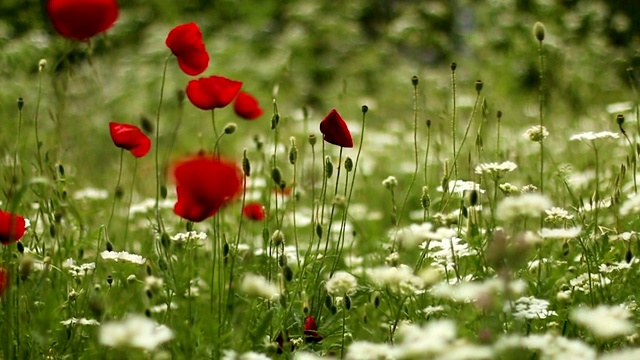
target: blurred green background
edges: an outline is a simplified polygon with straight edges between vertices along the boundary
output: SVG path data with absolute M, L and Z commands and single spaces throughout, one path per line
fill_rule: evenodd
M 547 108 L 551 128 L 579 128 L 584 119 L 602 119 L 603 129 L 612 129 L 614 116 L 605 111 L 610 103 L 636 101 L 627 69 L 640 63 L 640 4 L 634 1 L 549 0 L 445 1 L 405 1 L 361 0 L 338 3 L 329 0 L 307 1 L 121 1 L 121 13 L 116 25 L 105 34 L 93 39 L 91 46 L 57 37 L 46 17 L 43 0 L 2 0 L 0 7 L 0 114 L 4 125 L 0 137 L 0 147 L 5 155 L 14 149 L 18 115 L 16 98 L 25 98 L 22 151 L 34 149 L 33 124 L 38 87 L 38 60 L 47 58 L 48 66 L 43 74 L 42 104 L 40 112 L 44 149 L 51 152 L 51 158 L 68 165 L 74 175 L 92 185 L 110 187 L 114 181 L 103 174 L 116 168 L 119 158 L 106 130 L 108 121 L 138 123 L 142 117 L 154 119 L 158 103 L 163 62 L 169 52 L 163 43 L 170 28 L 181 23 L 195 21 L 202 28 L 211 58 L 210 68 L 202 75 L 218 74 L 244 81 L 244 89 L 256 95 L 267 113 L 259 122 L 247 123 L 237 119 L 231 110 L 225 108 L 216 115 L 221 128 L 228 120 L 240 123 L 232 156 L 238 158 L 240 149 L 252 146 L 254 136 L 268 137 L 272 99 L 276 99 L 285 124 L 295 123 L 300 126 L 284 126 L 284 136 L 297 135 L 301 142 L 309 131 L 317 132 L 317 124 L 331 108 L 337 108 L 350 123 L 358 124 L 361 104 L 371 108 L 369 126 L 388 132 L 404 132 L 413 120 L 411 76 L 419 75 L 420 125 L 430 118 L 438 134 L 447 135 L 451 104 L 451 62 L 456 62 L 459 116 L 466 121 L 475 96 L 474 81 L 483 79 L 489 127 L 501 109 L 505 126 L 512 125 L 519 130 L 537 119 L 538 47 L 531 30 L 536 20 L 546 24 L 545 54 L 547 67 Z M 210 116 L 185 103 L 176 154 L 185 153 L 209 146 Z M 181 114 L 175 95 L 189 80 L 172 61 L 168 70 L 161 145 L 167 144 L 170 131 Z M 142 174 L 149 174 L 153 167 L 151 159 L 141 164 Z M 33 162 L 32 152 L 24 152 L 26 161 Z M 310 114 L 307 122 L 303 121 L 303 108 Z

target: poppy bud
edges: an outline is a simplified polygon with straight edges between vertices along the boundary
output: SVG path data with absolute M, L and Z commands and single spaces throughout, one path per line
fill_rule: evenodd
M 106 249 L 108 252 L 112 252 L 113 250 L 113 246 L 110 241 L 107 241 L 106 245 Z
M 631 263 L 633 256 L 632 251 L 631 253 L 631 249 L 628 249 L 625 255 L 625 259 L 627 263 Z
M 281 269 L 283 269 L 283 273 L 284 279 L 288 282 L 290 282 L 292 280 L 293 276 L 293 270 L 287 265 L 286 265 Z
M 140 118 L 140 127 L 144 133 L 148 134 L 152 134 L 154 131 L 154 125 L 150 119 L 144 115 L 143 114 Z
M 108 275 L 107 278 L 107 282 L 110 287 L 111 287 L 112 283 L 113 283 L 113 279 L 112 275 Z
M 229 243 L 225 241 L 225 243 L 223 245 L 223 256 L 227 256 L 228 255 L 230 251 L 230 247 Z
M 623 114 L 617 114 L 616 118 L 616 122 L 618 125 L 622 133 L 625 134 L 625 132 L 622 127 L 625 121 L 625 118 Z
M 502 111 L 498 110 L 496 114 L 498 121 L 498 123 L 501 119 L 503 114 Z
M 272 168 L 271 177 L 274 182 L 278 187 L 282 181 L 282 177 L 280 169 L 277 167 Z
M 362 105 L 362 106 L 361 110 L 363 114 L 366 114 L 368 111 L 368 106 L 366 105 Z
M 280 119 L 279 113 L 278 115 L 277 113 L 272 116 L 271 124 L 271 128 L 272 130 L 276 129 L 279 123 Z
M 430 119 L 428 119 L 427 118 L 426 123 L 427 128 L 430 128 L 432 123 Z
M 377 291 L 372 294 L 371 301 L 374 307 L 374 308 L 378 308 L 380 304 L 380 297 L 378 292 Z
M 284 237 L 283 233 L 279 230 L 275 230 L 271 237 L 271 239 L 273 242 L 274 246 L 278 246 L 282 245 L 284 241 Z
M 483 82 L 481 80 L 477 80 L 475 83 L 475 88 L 476 92 L 480 93 L 483 88 Z
M 298 155 L 298 151 L 296 146 L 295 139 L 296 138 L 292 137 L 290 139 L 291 148 L 290 146 L 289 153 L 289 160 L 290 164 L 295 165 L 297 160 Z
M 333 173 L 333 164 L 330 157 L 328 155 L 325 159 L 325 175 L 327 179 L 330 179 Z
M 477 205 L 478 201 L 478 191 L 474 189 L 474 190 L 471 191 L 470 196 L 470 202 L 471 206 L 473 206 Z
M 164 231 L 161 235 L 161 243 L 164 248 L 168 248 L 170 245 L 170 236 L 165 232 Z
M 424 210 L 428 210 L 430 206 L 430 197 L 428 193 L 428 187 L 424 185 L 421 197 L 421 203 L 422 207 Z
M 287 259 L 286 255 L 282 254 L 284 255 L 280 255 L 278 259 L 278 263 L 280 267 L 284 267 L 287 263 Z
M 24 244 L 23 246 L 22 242 L 18 241 L 17 244 L 17 249 L 20 254 L 24 254 L 24 249 L 25 251 Z
M 17 103 L 19 111 L 21 111 L 24 105 L 24 100 L 21 96 L 19 99 L 18 97 Z
M 569 253 L 569 246 L 567 242 L 564 242 L 562 246 L 562 252 L 563 256 L 567 256 Z
M 186 94 L 184 90 L 182 89 L 178 89 L 176 92 L 176 97 L 179 105 L 182 106 L 186 98 Z
M 309 143 L 312 147 L 316 144 L 317 140 L 316 135 L 312 134 L 311 133 L 308 137 L 308 141 Z
M 450 66 L 452 71 L 455 71 L 457 67 L 457 64 L 454 62 L 452 62 Z
M 152 271 L 151 266 L 147 264 L 146 268 L 146 272 L 148 276 L 151 276 L 152 275 Z
M 331 309 L 333 306 L 333 301 L 331 296 L 327 295 L 326 295 L 325 299 L 324 304 L 327 309 Z
M 344 298 L 344 305 L 346 310 L 350 310 L 351 306 L 351 300 L 349 296 L 347 295 L 345 295 Z
M 224 133 L 228 135 L 232 134 L 236 131 L 237 127 L 238 126 L 234 123 L 228 123 L 224 128 Z
M 318 238 L 322 238 L 323 232 L 323 228 L 321 224 L 319 223 L 317 223 L 315 228 L 316 236 L 317 234 Z
M 245 148 L 243 152 L 242 167 L 243 171 L 245 175 L 245 176 L 249 177 L 251 172 L 251 167 L 250 162 L 247 156 L 247 151 Z
M 534 25 L 533 32 L 536 39 L 540 42 L 542 42 L 544 40 L 545 36 L 545 25 L 540 22 L 536 22 Z
M 348 157 L 345 159 L 344 166 L 347 172 L 349 172 L 353 170 L 353 165 L 354 167 L 353 160 L 349 157 Z
M 415 75 L 414 75 L 411 80 L 414 87 L 416 87 L 418 85 L 419 81 L 418 77 Z

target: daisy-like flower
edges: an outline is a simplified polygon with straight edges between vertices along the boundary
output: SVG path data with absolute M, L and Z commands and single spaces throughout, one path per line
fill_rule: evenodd
M 552 207 L 552 208 L 545 210 L 545 212 L 547 216 L 544 220 L 547 222 L 561 222 L 571 220 L 575 217 L 572 215 L 570 215 L 568 211 L 562 208 L 558 207 Z
M 540 142 L 544 139 L 549 136 L 549 132 L 547 131 L 546 127 L 539 125 L 535 125 L 526 130 L 522 137 L 524 137 L 531 141 L 536 142 Z
M 573 227 L 571 228 L 561 228 L 555 229 L 545 228 L 541 229 L 539 233 L 540 237 L 545 238 L 568 239 L 576 238 L 580 233 L 582 229 L 581 227 Z
M 173 331 L 164 325 L 159 325 L 154 321 L 144 316 L 135 315 L 119 322 L 111 322 L 103 324 L 100 328 L 99 335 L 99 340 L 101 344 L 112 347 L 131 347 L 151 351 L 163 343 L 174 339 Z
M 556 312 L 552 310 L 548 310 L 550 303 L 549 301 L 530 296 L 528 297 L 522 297 L 514 301 L 513 306 L 514 307 L 513 312 L 514 317 L 520 319 L 544 319 L 551 316 L 557 316 Z M 510 310 L 511 306 L 505 306 L 505 311 Z
M 622 306 L 614 306 L 600 305 L 594 308 L 581 307 L 573 310 L 571 314 L 571 319 L 578 324 L 584 326 L 590 330 L 594 336 L 603 339 L 607 339 L 630 334 L 635 331 L 634 323 L 630 321 L 631 315 L 628 309 Z
M 333 275 L 325 284 L 327 291 L 330 295 L 337 296 L 350 295 L 355 293 L 357 285 L 357 279 L 352 275 L 344 271 L 339 271 L 333 274 Z
M 93 319 L 89 319 L 83 318 L 78 319 L 74 317 L 61 321 L 60 323 L 68 327 L 77 325 L 86 326 L 99 326 L 100 324 L 97 320 Z
M 184 243 L 192 241 L 195 242 L 202 242 L 206 240 L 207 238 L 207 234 L 203 232 L 190 231 L 188 232 L 178 233 L 171 237 L 171 241 L 172 240 L 178 243 Z
M 141 265 L 145 264 L 146 260 L 145 258 L 141 256 L 136 254 L 132 254 L 125 251 L 120 252 L 110 251 L 104 251 L 100 253 L 100 254 L 103 259 L 108 260 L 112 260 L 118 262 L 121 260 L 125 262 L 129 262 Z
M 384 343 L 375 343 L 361 340 L 351 343 L 347 351 L 345 358 L 349 360 L 376 359 L 391 359 L 395 358 L 392 346 L 388 344 Z
M 589 132 L 582 133 L 573 135 L 570 138 L 571 141 L 575 140 L 582 141 L 591 141 L 599 139 L 608 139 L 606 138 L 615 139 L 619 139 L 619 134 L 608 131 L 594 132 L 589 131 Z
M 525 194 L 515 197 L 510 197 L 503 199 L 498 205 L 497 210 L 497 217 L 503 220 L 509 220 L 521 216 L 534 217 L 540 216 L 543 211 L 552 207 L 551 201 L 545 196 L 533 193 Z
M 248 295 L 253 296 L 260 297 L 271 300 L 277 300 L 280 296 L 280 291 L 277 285 L 270 282 L 262 276 L 253 274 L 246 274 L 243 278 L 240 287 L 240 291 Z
M 477 174 L 484 175 L 482 174 L 500 176 L 505 173 L 514 171 L 517 167 L 517 165 L 510 161 L 506 161 L 501 163 L 494 162 L 488 163 L 481 163 L 475 167 L 475 173 Z
M 421 291 L 424 287 L 424 283 L 421 278 L 413 274 L 413 270 L 409 267 L 405 265 L 400 265 L 397 267 L 383 266 L 367 270 L 367 275 L 374 283 L 380 287 L 387 287 L 392 291 L 401 294 L 414 294 Z
M 438 192 L 447 192 L 454 193 L 462 197 L 465 191 L 470 191 L 475 190 L 480 193 L 484 193 L 486 191 L 483 189 L 481 189 L 480 184 L 471 181 L 457 180 L 453 180 L 448 183 L 446 190 L 441 185 L 437 189 Z

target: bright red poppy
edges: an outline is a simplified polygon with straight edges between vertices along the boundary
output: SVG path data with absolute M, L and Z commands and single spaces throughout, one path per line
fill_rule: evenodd
M 265 216 L 264 210 L 262 205 L 258 203 L 252 202 L 253 203 L 248 203 L 244 206 L 243 211 L 243 215 L 248 218 L 255 221 L 260 221 L 264 220 Z
M 262 115 L 263 111 L 260 107 L 258 101 L 253 96 L 246 92 L 240 92 L 237 97 L 234 103 L 234 110 L 238 116 L 247 120 L 252 120 L 256 119 Z
M 203 41 L 203 36 L 197 24 L 192 22 L 186 24 L 178 25 L 170 31 L 166 39 L 165 44 L 169 47 L 173 54 L 177 57 L 178 63 L 183 72 L 192 76 L 198 75 L 205 71 L 208 66 L 210 58 Z
M 233 80 L 220 76 L 210 76 L 190 81 L 187 86 L 186 91 L 187 96 L 193 105 L 203 110 L 210 110 L 216 108 L 223 108 L 230 104 L 238 94 L 242 86 L 242 82 Z
M 5 269 L 0 267 L 0 297 L 2 296 L 5 291 L 8 287 L 9 283 L 9 278 L 8 273 Z
M 6 245 L 13 242 L 17 242 L 19 240 L 23 237 L 26 230 L 25 225 L 25 220 L 23 217 L 16 214 L 0 211 L 0 243 Z
M 47 4 L 46 10 L 48 15 L 51 20 L 56 31 L 64 37 L 82 41 L 90 38 L 109 29 L 114 24 L 118 17 L 119 10 L 116 0 L 50 0 Z
M 138 127 L 133 125 L 110 122 L 109 124 L 111 137 L 115 145 L 120 148 L 130 151 L 135 157 L 139 158 L 144 156 L 149 152 L 151 145 L 151 139 L 143 133 Z
M 242 181 L 241 170 L 233 163 L 210 156 L 196 156 L 178 162 L 174 167 L 173 172 L 176 183 L 177 201 L 174 207 L 174 212 L 180 217 L 193 222 L 199 222 L 215 215 L 222 206 L 237 196 L 241 189 Z
M 353 148 L 353 142 L 351 134 L 345 122 L 339 113 L 333 108 L 328 115 L 324 118 L 320 124 L 320 130 L 323 134 L 323 139 L 329 143 L 339 146 L 349 148 Z
M 315 343 L 320 342 L 323 338 L 317 331 L 317 326 L 314 317 L 310 315 L 306 317 L 304 325 L 304 341 L 308 343 Z

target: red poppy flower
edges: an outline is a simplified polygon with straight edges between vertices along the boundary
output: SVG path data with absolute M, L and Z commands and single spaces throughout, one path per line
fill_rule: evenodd
M 25 219 L 19 215 L 2 211 L 0 211 L 0 243 L 6 245 L 12 242 L 16 242 L 22 238 L 25 232 Z
M 173 54 L 177 57 L 178 63 L 183 72 L 192 76 L 198 75 L 205 71 L 208 66 L 210 59 L 205 47 L 203 40 L 203 36 L 197 24 L 193 22 L 177 26 L 170 31 L 166 39 L 165 44 L 169 47 Z
M 113 122 L 109 122 L 111 137 L 115 145 L 120 148 L 130 151 L 135 157 L 139 158 L 144 156 L 149 152 L 151 145 L 151 140 L 136 126 L 128 124 L 122 124 Z
M 343 147 L 349 148 L 353 148 L 353 142 L 351 134 L 345 122 L 339 113 L 333 108 L 328 115 L 324 118 L 320 124 L 320 130 L 323 134 L 324 140 L 332 144 Z
M 234 103 L 234 110 L 238 116 L 247 120 L 253 120 L 259 117 L 263 114 L 263 110 L 259 106 L 258 101 L 253 96 L 248 93 L 244 92 L 240 92 L 237 97 Z
M 0 298 L 8 287 L 9 281 L 9 279 L 8 273 L 4 268 L 0 268 Z
M 177 201 L 174 207 L 174 212 L 181 217 L 189 221 L 198 222 L 215 215 L 222 205 L 234 198 L 240 191 L 242 183 L 241 171 L 235 164 L 209 156 L 198 156 L 181 161 L 175 166 L 173 171 L 176 183 Z
M 315 343 L 320 342 L 323 338 L 317 331 L 317 326 L 314 317 L 310 315 L 306 317 L 304 325 L 304 341 L 308 343 Z
M 260 221 L 264 220 L 265 216 L 264 210 L 262 205 L 258 203 L 248 203 L 244 206 L 243 211 L 243 215 L 251 220 Z
M 210 110 L 216 108 L 223 108 L 230 104 L 237 95 L 242 85 L 242 82 L 233 80 L 220 76 L 212 76 L 190 81 L 187 86 L 186 90 L 187 96 L 193 105 L 203 110 Z
M 47 13 L 52 22 L 55 29 L 59 34 L 67 38 L 83 41 L 107 30 L 114 24 L 118 17 L 118 6 L 116 0 L 50 0 L 47 4 Z

